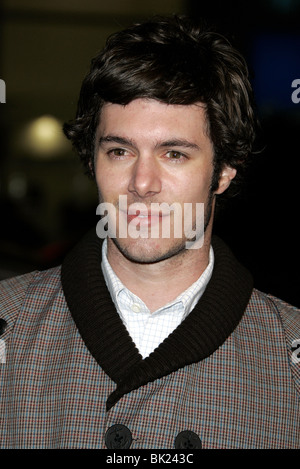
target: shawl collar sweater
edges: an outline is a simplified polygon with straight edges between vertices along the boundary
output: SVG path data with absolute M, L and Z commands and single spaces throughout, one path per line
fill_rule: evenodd
M 108 410 L 124 395 L 139 387 L 171 373 L 187 365 L 198 362 L 208 357 L 220 347 L 238 325 L 250 298 L 253 287 L 251 275 L 234 257 L 228 247 L 218 237 L 213 237 L 212 242 L 215 255 L 215 265 L 211 279 L 203 295 L 191 313 L 146 359 L 142 358 L 115 308 L 104 279 L 101 268 L 101 240 L 91 231 L 69 254 L 63 262 L 61 278 L 64 294 L 69 308 L 79 331 L 88 349 L 105 372 L 117 385 L 109 397 L 106 404 Z

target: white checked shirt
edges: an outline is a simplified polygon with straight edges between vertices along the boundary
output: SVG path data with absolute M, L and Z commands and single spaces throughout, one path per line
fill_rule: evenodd
M 214 255 L 212 247 L 210 247 L 209 264 L 197 281 L 181 294 L 173 301 L 151 313 L 143 301 L 127 289 L 113 271 L 107 259 L 107 240 L 105 239 L 103 243 L 102 252 L 102 262 L 101 266 L 108 289 L 118 312 L 132 339 L 143 358 L 146 358 L 188 315 L 196 305 L 203 293 L 211 277 L 214 263 Z

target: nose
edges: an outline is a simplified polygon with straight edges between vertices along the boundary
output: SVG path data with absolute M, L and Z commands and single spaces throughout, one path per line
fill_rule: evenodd
M 160 169 L 158 164 L 156 160 L 150 155 L 144 156 L 140 155 L 137 159 L 133 167 L 128 189 L 133 194 L 142 198 L 150 197 L 160 192 L 162 187 Z

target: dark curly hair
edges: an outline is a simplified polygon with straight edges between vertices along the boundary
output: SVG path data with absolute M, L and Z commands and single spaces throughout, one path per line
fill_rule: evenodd
M 104 48 L 92 61 L 90 70 L 82 84 L 75 121 L 64 124 L 64 133 L 71 141 L 90 175 L 94 178 L 94 140 L 103 105 L 108 102 L 125 105 L 138 98 L 154 99 L 168 104 L 188 105 L 200 102 L 205 105 L 209 136 L 214 146 L 214 174 L 211 190 L 217 189 L 220 172 L 225 164 L 237 169 L 237 175 L 231 188 L 239 183 L 253 146 L 257 124 L 253 107 L 252 90 L 247 66 L 243 57 L 224 36 L 202 25 L 195 24 L 190 18 L 174 16 L 154 18 L 146 22 L 134 25 L 109 37 Z

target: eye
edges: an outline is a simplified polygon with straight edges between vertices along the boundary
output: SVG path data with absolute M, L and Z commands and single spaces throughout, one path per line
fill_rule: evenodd
M 171 150 L 166 153 L 166 156 L 169 160 L 179 162 L 180 162 L 187 158 L 186 157 L 184 154 L 178 151 L 174 150 Z
M 111 158 L 120 159 L 128 155 L 130 153 L 126 150 L 121 148 L 116 148 L 109 150 L 107 153 Z

